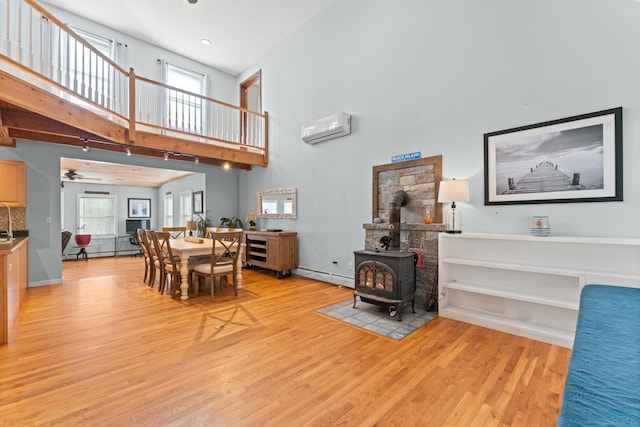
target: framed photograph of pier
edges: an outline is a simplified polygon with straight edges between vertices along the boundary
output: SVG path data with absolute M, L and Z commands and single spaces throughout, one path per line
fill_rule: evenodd
M 128 218 L 151 218 L 150 203 L 151 199 L 128 198 Z
M 484 173 L 485 205 L 549 203 L 622 201 L 622 107 L 484 134 Z

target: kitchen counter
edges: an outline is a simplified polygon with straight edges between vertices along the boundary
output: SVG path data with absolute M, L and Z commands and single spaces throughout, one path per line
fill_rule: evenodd
M 5 255 L 10 254 L 14 252 L 24 243 L 28 241 L 28 237 L 16 237 L 12 242 L 4 241 L 0 241 L 0 255 Z
M 13 329 L 18 318 L 21 306 L 25 299 L 27 291 L 28 279 L 28 237 L 18 237 L 10 242 L 0 242 L 0 344 L 5 344 L 10 341 Z

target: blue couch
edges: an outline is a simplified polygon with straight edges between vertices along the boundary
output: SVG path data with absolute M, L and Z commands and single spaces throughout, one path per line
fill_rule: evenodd
M 582 289 L 575 339 L 564 391 L 562 404 L 557 425 L 561 427 L 612 426 L 640 426 L 640 289 L 635 288 L 601 285 L 587 285 Z

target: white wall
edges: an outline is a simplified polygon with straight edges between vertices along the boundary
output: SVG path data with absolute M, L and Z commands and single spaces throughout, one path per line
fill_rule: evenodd
M 299 232 L 300 267 L 351 275 L 343 266 L 364 243 L 363 223 L 371 222 L 372 166 L 389 163 L 392 155 L 420 151 L 423 157 L 443 154 L 443 178 L 469 178 L 472 202 L 459 205 L 464 213 L 464 230 L 471 232 L 528 233 L 531 215 L 550 215 L 553 235 L 640 237 L 640 169 L 635 165 L 640 158 L 640 56 L 636 52 L 640 34 L 640 3 L 632 0 L 543 0 L 538 2 L 505 0 L 403 0 L 398 2 L 355 0 L 336 2 L 239 76 L 240 81 L 262 68 L 263 108 L 270 113 L 270 167 L 240 174 L 240 212 L 254 209 L 253 192 L 288 186 L 298 187 L 298 220 L 258 220 L 258 228 L 282 228 Z M 624 202 L 484 206 L 483 171 L 483 133 L 624 106 Z M 310 146 L 300 141 L 301 124 L 340 110 L 353 114 L 352 135 Z M 339 260 L 338 268 L 329 262 Z
M 158 226 L 159 228 L 165 225 L 164 220 L 165 213 L 164 208 L 164 198 L 167 192 L 171 192 L 173 200 L 173 212 L 174 226 L 180 226 L 180 193 L 187 191 L 193 192 L 205 190 L 205 186 L 206 176 L 203 174 L 195 174 L 179 180 L 172 181 L 161 186 L 158 190 L 158 222 L 159 220 Z M 205 208 L 204 212 L 206 212 L 206 199 L 204 202 L 203 208 Z

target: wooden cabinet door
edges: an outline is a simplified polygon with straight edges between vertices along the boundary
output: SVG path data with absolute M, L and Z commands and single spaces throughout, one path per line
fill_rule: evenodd
M 24 162 L 5 160 L 0 160 L 0 201 L 6 203 L 10 206 L 18 206 L 22 207 L 26 206 L 25 185 L 25 166 Z

